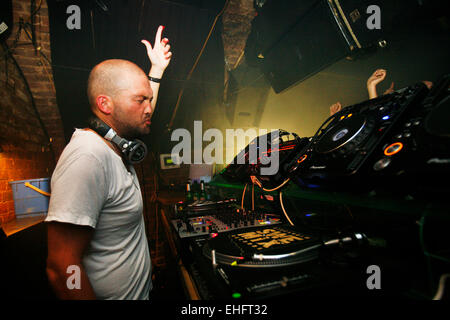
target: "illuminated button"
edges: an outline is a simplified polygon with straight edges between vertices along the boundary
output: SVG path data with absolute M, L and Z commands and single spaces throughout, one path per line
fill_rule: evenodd
M 304 155 L 297 160 L 297 163 L 300 163 L 304 161 L 307 157 L 306 153 L 305 155 Z
M 340 119 L 341 120 L 345 118 L 345 116 L 341 116 Z
M 395 142 L 397 143 L 394 143 L 385 148 L 384 153 L 386 156 L 390 156 L 395 154 L 399 152 L 403 147 L 403 144 L 399 142 Z
M 350 115 L 349 113 L 347 117 L 351 117 L 352 115 L 352 113 L 350 113 Z
M 241 296 L 241 294 L 237 292 L 236 292 L 232 294 L 232 297 L 236 299 L 240 298 Z
M 391 162 L 391 158 L 383 158 L 379 160 L 374 164 L 373 168 L 375 171 L 379 171 L 387 167 Z

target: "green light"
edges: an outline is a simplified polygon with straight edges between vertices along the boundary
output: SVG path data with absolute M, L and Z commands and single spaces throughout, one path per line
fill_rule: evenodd
M 237 292 L 236 292 L 232 294 L 232 297 L 237 299 L 238 298 L 242 297 L 241 296 L 241 294 Z

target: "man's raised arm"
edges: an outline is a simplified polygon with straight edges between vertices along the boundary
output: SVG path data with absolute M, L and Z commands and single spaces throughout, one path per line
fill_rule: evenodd
M 154 44 L 153 48 L 149 41 L 145 40 L 140 41 L 146 46 L 148 56 L 150 60 L 151 64 L 151 68 L 148 74 L 150 80 L 150 84 L 153 92 L 153 99 L 151 103 L 153 112 L 154 111 L 156 104 L 159 89 L 160 85 L 159 81 L 162 77 L 165 70 L 169 64 L 172 56 L 172 53 L 168 50 L 170 50 L 169 40 L 166 38 L 161 39 L 164 27 L 159 25 L 156 35 Z

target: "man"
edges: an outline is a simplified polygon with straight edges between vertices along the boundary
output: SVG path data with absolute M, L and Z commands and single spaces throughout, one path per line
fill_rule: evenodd
M 48 247 L 47 272 L 49 280 L 57 296 L 62 299 L 148 299 L 151 288 L 151 263 L 143 219 L 143 202 L 138 180 L 133 166 L 127 163 L 118 147 L 90 129 L 77 129 L 62 154 L 52 176 L 51 184 L 52 194 L 47 218 L 48 226 Z M 141 41 L 145 45 L 152 66 L 148 76 L 136 65 L 126 60 L 106 60 L 93 68 L 88 78 L 88 97 L 93 114 L 115 130 L 118 135 L 129 140 L 141 135 L 149 133 L 150 119 L 155 108 L 159 86 L 159 81 L 171 59 L 167 37 L 161 40 L 162 31 L 164 27 L 160 26 L 157 31 L 153 48 L 147 40 Z

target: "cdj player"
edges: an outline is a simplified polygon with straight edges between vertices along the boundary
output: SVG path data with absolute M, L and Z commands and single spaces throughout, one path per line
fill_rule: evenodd
M 379 160 L 379 150 L 388 148 L 388 158 L 392 158 L 399 151 L 399 145 L 394 144 L 386 145 L 392 138 L 394 134 L 402 124 L 411 110 L 419 108 L 421 102 L 429 91 L 424 84 L 419 83 L 388 95 L 373 99 L 345 108 L 332 116 L 324 122 L 303 152 L 299 153 L 286 165 L 286 169 L 294 182 L 303 187 L 339 188 L 339 190 L 347 188 L 362 190 L 371 188 L 378 183 L 385 185 L 388 180 L 382 179 L 379 175 L 373 174 L 375 161 Z M 380 163 L 375 165 L 375 169 L 384 165 Z M 396 172 L 389 176 L 394 177 Z
M 250 183 L 251 176 L 255 176 L 265 188 L 273 188 L 283 183 L 287 177 L 287 172 L 284 171 L 285 166 L 309 143 L 309 138 L 301 138 L 296 134 L 280 129 L 275 134 L 271 133 L 256 138 L 245 147 L 221 173 L 223 177 L 229 181 L 233 182 Z M 263 158 L 268 158 L 273 157 L 275 153 L 278 160 L 278 166 L 273 174 L 268 175 L 262 174 L 262 168 L 268 167 Z M 252 150 L 266 150 L 254 160 L 252 156 Z M 293 139 L 288 138 L 293 137 Z

